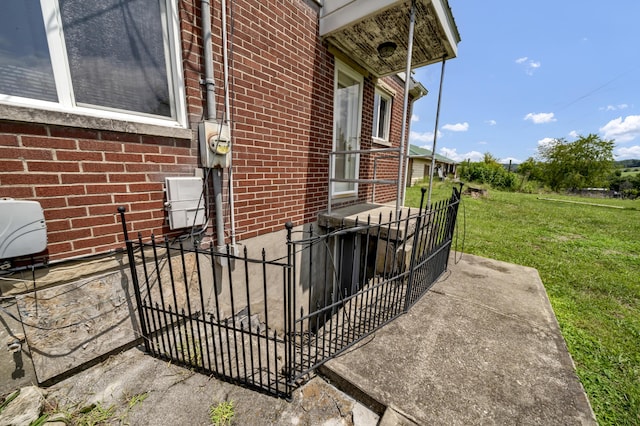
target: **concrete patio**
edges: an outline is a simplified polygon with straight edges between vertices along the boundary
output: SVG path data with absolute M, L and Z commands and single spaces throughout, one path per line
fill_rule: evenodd
M 538 273 L 533 269 L 469 255 L 456 259 L 452 252 L 449 270 L 411 310 L 322 367 L 320 374 L 295 392 L 291 402 L 264 395 L 201 375 L 153 358 L 134 348 L 46 389 L 48 401 L 55 401 L 59 407 L 81 407 L 93 404 L 117 407 L 114 416 L 134 425 L 209 424 L 208 408 L 227 399 L 235 402 L 235 424 L 252 425 L 306 424 L 349 425 L 393 425 L 544 424 L 587 425 L 596 424 L 590 405 L 579 381 Z M 133 408 L 127 405 L 132 397 L 144 393 L 148 397 Z

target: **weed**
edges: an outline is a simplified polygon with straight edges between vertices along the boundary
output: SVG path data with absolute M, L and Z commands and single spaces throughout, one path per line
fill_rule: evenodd
M 232 420 L 235 414 L 233 401 L 225 401 L 215 405 L 210 406 L 209 411 L 210 420 L 214 426 L 228 426 L 232 424 Z

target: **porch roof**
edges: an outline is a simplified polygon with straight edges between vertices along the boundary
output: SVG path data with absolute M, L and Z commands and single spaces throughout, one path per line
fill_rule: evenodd
M 420 158 L 431 159 L 432 155 L 432 151 L 428 149 L 419 147 L 415 145 L 410 145 L 408 154 L 410 158 Z M 437 162 L 449 164 L 457 164 L 457 162 L 442 155 L 436 153 L 435 157 Z
M 324 0 L 320 18 L 320 36 L 372 74 L 379 77 L 401 72 L 406 69 L 408 45 L 409 19 L 411 1 L 401 0 Z M 412 61 L 412 67 L 418 67 L 441 61 L 444 56 L 451 59 L 457 56 L 457 44 L 461 39 L 447 0 L 416 0 L 416 15 Z M 379 48 L 384 42 L 396 47 L 391 49 L 387 58 L 379 54 Z

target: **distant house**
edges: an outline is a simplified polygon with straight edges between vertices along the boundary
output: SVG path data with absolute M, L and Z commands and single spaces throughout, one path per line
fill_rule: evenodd
M 432 163 L 432 151 L 428 149 L 419 147 L 415 145 L 409 145 L 408 162 L 407 186 L 411 186 L 418 182 L 422 181 L 430 175 L 430 170 Z M 440 154 L 435 154 L 435 166 L 434 177 L 437 179 L 443 179 L 446 177 L 457 178 L 457 162 Z

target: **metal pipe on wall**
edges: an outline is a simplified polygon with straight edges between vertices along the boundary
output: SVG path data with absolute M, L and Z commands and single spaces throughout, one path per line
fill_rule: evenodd
M 236 243 L 235 226 L 234 191 L 233 170 L 233 146 L 232 123 L 230 101 L 229 78 L 229 58 L 227 33 L 226 4 L 226 0 L 221 0 L 222 18 L 222 32 L 223 54 L 224 93 L 225 111 L 225 121 L 227 121 L 229 126 L 229 138 L 231 142 L 231 149 L 228 174 L 229 184 L 229 207 L 230 209 L 231 243 L 234 248 Z
M 203 42 L 204 70 L 205 76 L 204 80 L 206 96 L 206 102 L 207 120 L 216 120 L 215 87 L 214 73 L 213 66 L 211 18 L 211 6 L 209 0 L 201 0 L 202 35 Z M 222 205 L 222 169 L 215 169 L 212 177 L 213 181 L 216 238 L 218 251 L 225 246 L 224 219 Z

